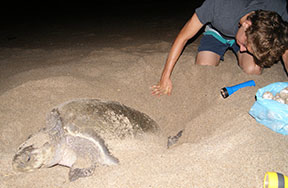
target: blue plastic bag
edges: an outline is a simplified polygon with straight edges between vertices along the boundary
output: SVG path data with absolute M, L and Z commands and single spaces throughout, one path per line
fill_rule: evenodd
M 249 112 L 249 114 L 255 118 L 257 122 L 261 123 L 262 124 L 276 132 L 284 135 L 288 135 L 288 104 L 283 104 L 279 102 L 273 100 L 267 99 L 263 99 L 262 96 L 266 91 L 270 91 L 275 97 L 275 94 L 280 92 L 284 88 L 288 87 L 288 82 L 277 82 L 268 85 L 258 90 L 256 94 L 256 101 L 251 108 Z

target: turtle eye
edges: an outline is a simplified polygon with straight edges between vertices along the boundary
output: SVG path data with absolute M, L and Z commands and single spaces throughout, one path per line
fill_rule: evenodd
M 28 139 L 32 138 L 33 135 L 32 134 L 28 136 L 27 140 L 30 140 Z
M 31 159 L 30 155 L 28 155 L 26 160 L 28 163 Z
M 32 155 L 33 147 L 34 146 L 28 146 L 30 147 L 26 147 L 24 150 L 26 151 L 23 152 L 22 159 L 24 162 L 30 162 L 31 161 L 33 156 L 32 157 L 33 153 Z
M 22 154 L 22 161 L 25 163 L 29 162 L 31 159 L 31 153 L 26 152 L 23 156 Z

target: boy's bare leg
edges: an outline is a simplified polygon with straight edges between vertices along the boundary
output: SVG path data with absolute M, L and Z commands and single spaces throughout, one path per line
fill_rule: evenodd
M 215 66 L 219 65 L 220 60 L 220 56 L 217 54 L 213 52 L 209 51 L 201 51 L 197 54 L 196 59 L 196 64 L 199 65 L 210 65 Z
M 239 65 L 245 73 L 250 74 L 260 75 L 262 72 L 262 68 L 255 64 L 254 61 L 253 57 L 249 54 L 247 53 L 242 53 L 238 52 L 237 54 L 238 60 Z M 220 56 L 217 54 L 213 52 L 209 51 L 202 51 L 198 53 L 196 57 L 196 64 L 199 65 L 210 65 L 215 66 L 219 65 L 220 60 Z
M 262 72 L 262 68 L 254 63 L 254 59 L 253 58 L 250 54 L 246 53 L 244 53 L 238 52 L 237 55 L 238 57 L 238 61 L 239 65 L 245 73 L 250 74 L 260 75 Z

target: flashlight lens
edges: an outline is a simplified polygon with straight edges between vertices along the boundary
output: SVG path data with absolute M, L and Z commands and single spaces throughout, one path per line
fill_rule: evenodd
M 222 88 L 220 92 L 223 98 L 227 98 L 229 96 L 228 92 L 226 88 Z

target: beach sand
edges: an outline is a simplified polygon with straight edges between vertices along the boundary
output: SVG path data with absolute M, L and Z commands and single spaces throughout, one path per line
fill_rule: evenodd
M 172 95 L 157 97 L 151 95 L 150 87 L 158 82 L 167 56 L 173 41 L 181 28 L 189 18 L 189 14 L 184 13 L 175 17 L 158 15 L 151 17 L 128 18 L 124 16 L 111 19 L 78 21 L 48 23 L 34 28 L 33 24 L 18 24 L 21 30 L 2 30 L 0 53 L 0 187 L 6 188 L 17 187 L 25 188 L 53 187 L 97 187 L 178 188 L 183 187 L 207 188 L 211 187 L 256 188 L 262 187 L 265 171 L 275 171 L 288 175 L 288 137 L 274 132 L 257 122 L 248 113 L 255 100 L 255 95 L 258 89 L 274 82 L 288 81 L 281 62 L 266 70 L 259 76 L 247 75 L 238 67 L 235 55 L 229 50 L 225 55 L 225 60 L 216 67 L 198 66 L 194 64 L 195 57 L 201 35 L 186 47 L 175 68 L 172 76 L 173 88 Z M 74 182 L 69 182 L 68 177 L 69 169 L 63 166 L 41 169 L 28 173 L 13 172 L 11 161 L 19 145 L 31 134 L 44 127 L 46 115 L 53 107 L 70 100 L 79 98 L 96 98 L 117 101 L 147 114 L 159 124 L 162 133 L 156 139 L 136 140 L 125 140 L 112 152 L 121 162 L 116 166 L 98 166 L 93 176 L 82 178 Z M 234 85 L 249 80 L 254 80 L 257 86 L 242 88 L 224 100 L 219 92 L 222 87 Z M 179 130 L 184 130 L 183 134 L 176 145 L 167 149 L 167 136 L 176 135 Z

